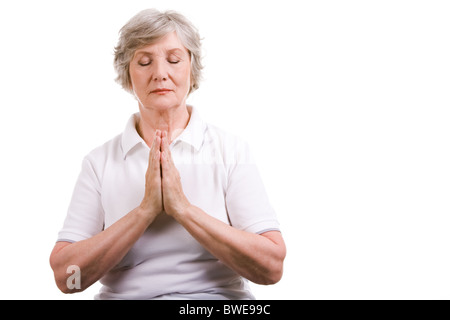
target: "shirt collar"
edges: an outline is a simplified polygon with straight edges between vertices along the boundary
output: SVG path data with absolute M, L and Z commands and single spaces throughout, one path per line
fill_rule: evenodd
M 197 109 L 191 106 L 187 106 L 190 117 L 188 124 L 184 130 L 172 143 L 174 145 L 177 141 L 181 141 L 190 145 L 198 152 L 203 144 L 205 131 L 207 127 L 206 123 L 203 121 L 198 112 Z
M 137 145 L 139 144 L 146 145 L 144 140 L 141 138 L 136 129 L 136 122 L 137 124 L 139 117 L 140 119 L 140 114 L 138 113 L 134 113 L 136 114 L 131 115 L 127 123 L 124 131 L 122 135 L 122 150 L 124 159 L 130 151 L 132 149 Z
M 207 127 L 206 123 L 201 118 L 196 108 L 191 106 L 187 106 L 190 117 L 188 124 L 181 134 L 172 142 L 173 146 L 177 141 L 181 141 L 190 145 L 197 151 L 199 151 L 204 141 L 204 134 Z M 139 111 L 130 117 L 127 123 L 124 131 L 122 135 L 122 145 L 123 157 L 125 158 L 130 151 L 138 144 L 146 145 L 145 141 L 141 138 L 136 129 L 136 124 L 140 117 Z

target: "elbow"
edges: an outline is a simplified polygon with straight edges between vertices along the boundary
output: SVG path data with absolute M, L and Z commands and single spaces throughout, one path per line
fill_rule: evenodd
M 269 270 L 271 271 L 266 270 L 260 274 L 258 275 L 253 275 L 253 276 L 248 278 L 248 279 L 256 284 L 261 285 L 273 285 L 277 283 L 281 280 L 283 272 L 282 269 L 280 270 Z
M 81 285 L 81 271 L 79 267 L 74 265 L 71 265 L 66 268 L 56 256 L 55 254 L 50 257 L 50 265 L 53 271 L 54 275 L 55 282 L 57 287 L 61 292 L 65 294 L 69 294 L 84 291 L 84 289 Z
M 75 285 L 71 282 L 68 274 L 67 274 L 62 270 L 53 269 L 54 275 L 55 283 L 57 287 L 61 292 L 65 294 L 69 294 L 82 291 L 81 288 L 77 289 Z
M 283 273 L 283 269 L 281 265 L 280 269 L 273 271 L 268 279 L 268 281 L 267 285 L 272 285 L 278 283 L 282 278 Z
M 284 260 L 286 255 L 286 248 L 283 244 L 277 252 L 277 256 L 273 258 L 272 262 L 269 266 L 261 280 L 262 280 L 259 284 L 268 285 L 272 285 L 277 283 L 282 279 L 283 273 Z
M 69 294 L 74 293 L 72 289 L 71 291 L 63 281 L 61 281 L 55 280 L 57 287 L 61 292 L 65 294 Z
M 265 273 L 259 280 L 258 278 L 257 284 L 266 285 L 273 285 L 277 283 L 281 280 L 283 273 L 283 263 L 281 262 L 282 263 L 278 263 L 278 265 L 265 272 Z
M 74 266 L 70 265 L 67 269 L 53 269 L 55 280 L 56 285 L 61 292 L 65 294 L 70 294 L 84 291 L 87 287 L 82 286 L 81 281 L 80 270 L 78 266 Z
M 85 290 L 85 289 L 77 279 L 73 277 L 74 274 L 71 275 L 66 273 L 54 271 L 55 281 L 57 287 L 62 293 L 67 294 L 71 294 L 81 292 Z
M 261 271 L 260 276 L 253 280 L 256 284 L 265 285 L 272 285 L 277 283 L 281 280 L 283 275 L 283 270 L 284 256 L 285 255 L 281 256 L 270 264 L 270 266 Z
M 281 244 L 277 253 L 277 257 L 275 258 L 267 278 L 267 285 L 270 285 L 278 283 L 282 278 L 283 274 L 284 260 L 286 256 L 286 247 L 283 242 L 282 246 Z
M 278 232 L 268 232 L 263 235 L 275 244 L 275 245 L 271 247 L 270 253 L 264 255 L 263 259 L 259 265 L 260 267 L 259 272 L 255 272 L 252 274 L 256 275 L 252 281 L 257 284 L 266 285 L 272 285 L 278 283 L 281 279 L 283 275 L 283 270 L 284 260 L 286 256 L 286 246 L 281 236 Z

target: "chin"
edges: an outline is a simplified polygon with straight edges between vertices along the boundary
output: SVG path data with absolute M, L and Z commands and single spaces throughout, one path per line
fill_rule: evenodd
M 179 107 L 182 103 L 182 102 L 170 100 L 164 101 L 164 99 L 157 99 L 160 101 L 150 101 L 146 102 L 143 106 L 145 109 L 149 109 L 163 112 L 167 110 Z

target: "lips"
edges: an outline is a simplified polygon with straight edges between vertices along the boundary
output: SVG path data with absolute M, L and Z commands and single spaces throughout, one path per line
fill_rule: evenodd
M 174 90 L 172 90 L 167 88 L 156 88 L 158 89 L 153 89 L 155 90 L 150 91 L 150 93 L 159 94 L 165 94 L 170 92 Z

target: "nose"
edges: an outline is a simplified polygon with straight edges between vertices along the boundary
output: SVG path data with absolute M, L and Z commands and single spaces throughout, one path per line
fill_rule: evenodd
M 168 71 L 166 66 L 164 62 L 159 59 L 154 59 L 157 60 L 153 62 L 154 70 L 153 69 L 152 79 L 155 81 L 163 81 L 167 80 L 168 76 Z

